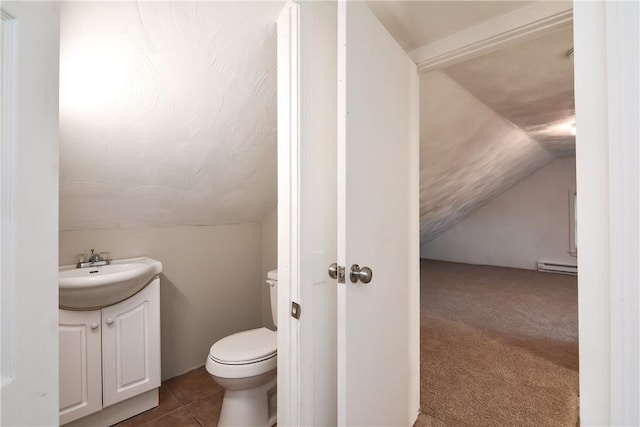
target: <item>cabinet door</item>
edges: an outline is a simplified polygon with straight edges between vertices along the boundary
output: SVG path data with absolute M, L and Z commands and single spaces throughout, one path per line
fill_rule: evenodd
M 102 409 L 101 358 L 101 335 L 100 331 L 101 315 L 100 311 L 73 311 L 59 310 L 59 388 L 60 392 L 59 401 L 59 423 L 63 424 L 96 412 Z
M 132 297 L 122 302 L 102 310 L 103 366 L 103 406 L 106 407 L 152 389 L 160 386 L 160 338 L 159 279 L 155 279 L 147 287 Z

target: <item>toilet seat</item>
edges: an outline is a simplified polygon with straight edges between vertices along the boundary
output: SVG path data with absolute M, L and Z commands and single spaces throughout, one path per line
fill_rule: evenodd
M 263 327 L 233 334 L 219 340 L 210 347 L 209 357 L 220 363 L 231 365 L 239 365 L 257 362 L 267 359 L 275 355 L 277 351 L 277 333 L 269 329 Z
M 270 356 L 270 358 L 257 362 L 239 365 L 231 365 L 218 362 L 210 357 L 206 360 L 206 369 L 212 376 L 227 379 L 236 379 L 252 377 L 264 374 L 277 368 L 277 355 Z
M 217 377 L 230 379 L 235 378 L 242 378 L 261 375 L 277 368 L 277 333 L 264 327 L 247 331 L 240 332 L 223 338 L 211 346 L 205 367 L 209 373 Z

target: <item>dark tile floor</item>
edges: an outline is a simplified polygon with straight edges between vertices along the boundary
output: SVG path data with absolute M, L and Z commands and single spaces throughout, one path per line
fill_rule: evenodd
M 148 427 L 216 427 L 219 419 L 224 392 L 222 388 L 215 383 L 203 366 L 180 376 L 172 378 L 162 383 L 159 394 L 159 406 L 115 425 L 121 427 L 143 426 Z

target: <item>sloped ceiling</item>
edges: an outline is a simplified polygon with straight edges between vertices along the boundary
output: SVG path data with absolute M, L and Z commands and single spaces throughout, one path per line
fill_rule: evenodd
M 62 230 L 146 226 L 209 225 L 261 221 L 276 205 L 276 52 L 275 23 L 283 2 L 210 2 L 62 2 L 61 19 L 60 226 Z M 572 153 L 571 139 L 545 138 L 549 118 L 568 113 L 573 97 L 568 88 L 572 78 L 572 64 L 563 57 L 567 39 L 560 36 L 499 52 L 421 76 L 421 238 L 430 240 L 557 156 Z M 444 20 L 452 7 L 466 6 L 459 25 L 468 26 L 523 5 L 509 2 L 488 2 L 451 5 L 446 2 L 423 2 L 421 12 L 440 11 L 429 19 Z M 407 49 L 427 37 L 443 37 L 452 27 L 445 26 L 430 34 L 419 34 L 405 42 Z M 565 60 L 560 68 L 532 62 Z M 413 11 L 417 6 L 402 1 L 398 10 Z M 549 105 L 558 106 L 557 111 L 549 111 Z M 514 70 L 525 74 L 514 78 Z M 545 78 L 553 83 L 544 88 Z
M 571 156 L 575 154 L 575 139 L 571 134 L 571 126 L 574 122 L 573 79 L 573 61 L 565 57 L 572 44 L 572 29 L 568 29 L 463 62 L 421 76 L 421 102 L 420 193 L 421 241 L 428 241 L 468 216 L 475 210 L 548 163 L 556 157 Z M 366 2 L 392 35 L 407 51 L 432 43 L 473 26 L 533 3 L 527 2 L 460 1 L 386 2 Z
M 575 156 L 575 137 L 571 132 L 571 127 L 575 122 L 574 84 L 573 75 L 573 60 L 566 55 L 573 46 L 573 31 L 570 27 L 540 38 L 454 65 L 443 70 L 450 77 L 496 112 L 525 131 L 533 138 L 559 157 Z
M 465 1 L 403 1 L 396 0 L 392 1 L 367 1 L 368 6 L 395 39 L 407 52 L 475 25 L 531 4 L 534 1 Z
M 62 2 L 61 7 L 60 226 L 62 230 L 144 226 L 205 225 L 259 221 L 276 206 L 276 20 L 283 2 L 115 2 Z
M 428 241 L 468 216 L 475 210 L 519 181 L 553 160 L 554 156 L 520 128 L 514 126 L 442 72 L 435 71 L 421 75 L 421 98 L 420 198 L 421 239 Z
M 568 28 L 549 35 L 457 64 L 438 72 L 423 75 L 421 81 L 421 239 L 428 241 L 468 216 L 475 210 L 557 157 L 575 156 L 575 138 L 571 132 L 571 126 L 575 121 L 573 82 L 573 61 L 565 55 L 572 46 L 572 29 Z

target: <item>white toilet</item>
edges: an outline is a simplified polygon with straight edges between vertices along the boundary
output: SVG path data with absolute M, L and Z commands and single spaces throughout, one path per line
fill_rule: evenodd
M 206 363 L 206 368 L 216 382 L 225 389 L 220 418 L 218 426 L 255 426 L 268 427 L 276 424 L 276 402 L 277 332 L 263 327 L 233 334 L 219 340 L 211 346 Z M 266 282 L 270 287 L 270 297 L 273 322 L 277 327 L 277 269 L 268 273 Z

